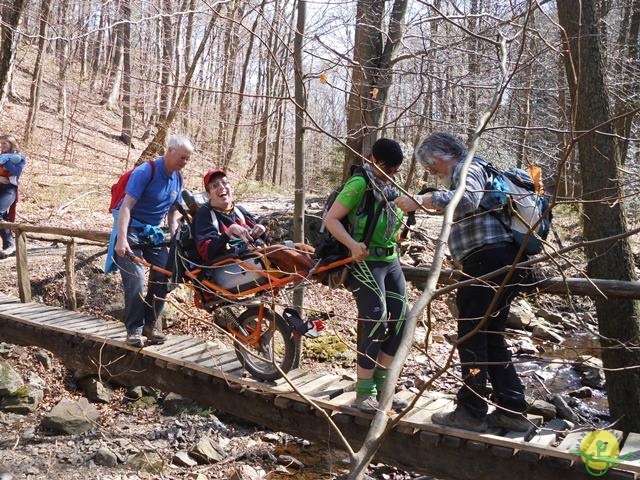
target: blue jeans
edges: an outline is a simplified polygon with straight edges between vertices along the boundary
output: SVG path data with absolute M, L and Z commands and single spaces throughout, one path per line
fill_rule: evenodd
M 12 184 L 0 184 L 0 219 L 4 221 L 8 221 L 8 210 L 15 201 L 17 193 L 17 187 Z M 6 248 L 13 243 L 13 236 L 11 230 L 7 229 L 0 229 L 0 236 L 2 239 L 2 248 Z
M 487 380 L 491 382 L 495 402 L 500 406 L 516 412 L 524 412 L 526 405 L 523 386 L 513 365 L 508 347 L 504 338 L 505 326 L 511 302 L 520 290 L 520 285 L 530 276 L 530 271 L 525 269 L 516 269 L 501 294 L 495 308 L 482 329 L 458 346 L 464 385 L 457 394 L 458 405 L 466 408 L 468 412 L 477 417 L 486 416 L 488 406 L 484 398 L 488 395 Z M 472 285 L 460 288 L 457 293 L 456 302 L 459 311 L 458 328 L 458 339 L 474 330 L 487 310 L 495 294 L 495 288 L 504 280 L 505 274 L 501 274 L 486 283 Z M 463 259 L 463 272 L 470 277 L 478 277 L 513 263 L 518 250 L 515 244 L 503 244 L 489 245 Z
M 163 274 L 152 270 L 149 275 L 149 283 L 146 295 L 144 297 L 145 277 L 145 267 L 133 261 L 127 257 L 117 257 L 116 259 L 122 279 L 125 299 L 125 323 L 128 334 L 141 334 L 144 326 L 153 327 L 160 316 L 164 307 L 164 299 L 168 293 L 167 286 L 169 278 Z M 143 229 L 129 226 L 128 235 L 128 241 L 134 254 L 145 259 L 151 264 L 165 268 L 168 260 L 168 249 L 164 246 L 136 246 L 145 243 L 138 235 Z

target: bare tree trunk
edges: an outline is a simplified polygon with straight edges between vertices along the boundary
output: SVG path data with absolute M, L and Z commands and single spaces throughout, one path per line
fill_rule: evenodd
M 6 6 L 6 10 L 3 14 L 3 19 L 1 32 L 2 40 L 0 51 L 0 112 L 2 112 L 8 97 L 13 74 L 15 56 L 17 49 L 18 38 L 17 31 L 23 12 L 26 0 L 14 0 L 11 6 Z
M 24 142 L 26 146 L 30 143 L 35 128 L 40 102 L 40 90 L 42 79 L 42 69 L 43 57 L 45 52 L 46 42 L 46 34 L 50 10 L 51 0 L 42 0 L 40 12 L 40 18 L 38 44 L 38 51 L 34 68 L 30 90 L 30 95 L 29 110 L 26 123 L 24 135 Z
M 376 138 L 383 119 L 387 95 L 392 82 L 392 60 L 404 34 L 404 20 L 407 8 L 407 0 L 394 0 L 387 33 L 382 28 L 386 4 L 377 0 L 358 0 L 354 50 L 354 63 L 357 67 L 353 69 L 347 116 L 347 147 L 343 169 L 343 177 L 347 178 L 351 165 L 359 162 L 361 157 L 369 152 Z
M 618 48 L 623 50 L 618 63 L 619 68 L 615 77 L 622 85 L 622 95 L 616 95 L 615 110 L 615 116 L 620 118 L 615 121 L 616 132 L 618 136 L 617 142 L 621 164 L 625 165 L 633 120 L 636 114 L 624 114 L 638 108 L 640 101 L 635 94 L 640 87 L 637 71 L 639 49 L 638 44 L 640 25 L 640 1 L 635 0 L 625 7 L 623 18 L 629 22 L 628 29 L 622 26 L 618 44 Z
M 61 116 L 63 123 L 61 130 L 61 139 L 64 138 L 65 127 L 67 118 L 67 72 L 71 57 L 69 41 L 66 37 L 66 28 L 62 29 L 63 38 L 57 39 L 59 69 L 58 70 L 58 87 L 59 85 L 57 108 L 57 113 Z M 64 0 L 59 6 L 59 18 L 66 18 L 69 5 L 68 0 Z
M 258 11 L 251 28 L 251 32 L 248 45 L 243 64 L 237 102 L 236 106 L 235 119 L 233 125 L 231 138 L 226 153 L 225 165 L 230 165 L 236 145 L 237 134 L 242 115 L 242 109 L 244 101 L 244 92 L 246 84 L 247 73 L 255 38 L 255 34 L 257 27 L 259 21 L 262 17 L 266 0 L 262 0 Z
M 212 16 L 192 61 L 191 65 L 186 75 L 184 85 L 176 102 L 168 114 L 166 119 L 160 127 L 152 140 L 147 146 L 140 156 L 136 163 L 137 166 L 158 155 L 164 148 L 168 131 L 178 112 L 190 88 L 191 81 L 197 64 L 215 24 L 218 14 L 218 10 L 212 11 Z
M 122 31 L 119 27 L 114 29 L 115 43 L 112 53 L 112 58 L 111 69 L 105 89 L 101 105 L 105 105 L 111 109 L 116 109 L 120 91 L 120 86 L 122 78 L 123 52 L 123 38 Z M 120 11 L 120 4 L 122 0 L 116 0 L 116 7 L 117 11 Z
M 195 0 L 189 0 L 188 8 L 191 13 L 188 14 L 186 34 L 185 37 L 185 47 L 184 62 L 185 71 L 188 71 L 191 60 L 192 45 L 194 26 L 194 15 L 193 11 L 195 8 Z M 184 114 L 182 118 L 183 130 L 186 134 L 190 129 L 190 110 L 192 95 L 191 89 L 190 88 L 186 95 L 184 103 Z
M 171 68 L 173 57 L 173 44 L 174 40 L 173 36 L 172 19 L 171 15 L 172 11 L 172 0 L 162 0 L 163 7 L 162 28 L 162 61 L 160 85 L 161 92 L 160 95 L 160 106 L 159 121 L 164 122 L 167 118 L 169 107 L 171 101 L 170 90 Z
M 304 116 L 306 112 L 306 95 L 304 81 L 304 75 L 302 59 L 303 55 L 303 45 L 306 17 L 306 0 L 298 0 L 297 9 L 297 26 L 294 38 L 294 48 L 293 52 L 295 83 L 295 98 L 296 102 L 295 113 L 295 186 L 294 201 L 293 234 L 294 242 L 304 242 L 305 185 L 304 130 Z M 294 305 L 300 312 L 303 306 L 304 294 L 303 289 L 297 289 L 294 293 Z
M 125 144 L 130 145 L 133 133 L 132 128 L 131 103 L 131 9 L 130 0 L 122 0 L 120 7 L 121 18 L 124 22 L 119 27 L 120 31 L 119 36 L 122 36 L 123 54 L 122 94 L 122 129 L 120 138 Z
M 609 237 L 627 231 L 622 188 L 618 174 L 620 163 L 619 150 L 616 145 L 610 105 L 606 88 L 598 24 L 595 14 L 594 0 L 557 0 L 559 22 L 564 29 L 565 63 L 575 117 L 575 127 L 578 132 L 588 131 L 597 126 L 596 131 L 581 135 L 578 145 L 582 178 L 585 220 L 583 226 L 585 241 Z M 640 351 L 636 348 L 640 341 L 640 302 L 632 300 L 596 297 L 595 301 L 611 416 L 616 422 L 616 428 L 626 431 L 640 431 L 640 418 L 637 414 L 640 403 L 640 368 Z M 587 272 L 590 277 L 595 278 L 636 281 L 636 274 L 629 240 L 625 238 L 612 244 L 598 244 L 585 249 L 588 260 Z
M 90 91 L 94 91 L 101 66 L 101 62 L 103 57 L 104 48 L 103 44 L 105 35 L 105 23 L 106 17 L 105 10 L 106 6 L 100 5 L 99 7 L 100 15 L 98 29 L 92 50 L 91 71 L 90 75 L 89 88 Z
M 478 86 L 478 79 L 480 68 L 479 61 L 481 45 L 481 41 L 478 37 L 474 36 L 470 40 L 470 47 L 468 55 L 469 69 L 469 82 L 472 86 L 468 91 L 468 105 L 466 110 L 468 113 L 467 124 L 469 124 L 467 138 L 468 143 L 472 139 L 477 122 Z M 469 27 L 470 31 L 477 32 L 480 26 L 480 15 L 483 9 L 481 0 L 471 0 Z
M 232 0 L 228 10 L 231 19 L 226 26 L 224 41 L 222 46 L 223 52 L 223 70 L 222 83 L 220 89 L 223 93 L 220 98 L 218 141 L 217 148 L 217 157 L 225 160 L 222 167 L 226 168 L 227 150 L 229 140 L 228 133 L 232 96 L 227 93 L 231 90 L 236 64 L 235 53 L 238 47 L 237 34 L 238 27 L 236 19 L 241 17 L 240 12 L 243 7 L 238 5 L 238 0 Z

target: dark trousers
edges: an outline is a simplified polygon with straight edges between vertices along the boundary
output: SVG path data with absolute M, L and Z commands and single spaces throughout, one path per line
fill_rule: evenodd
M 511 302 L 520 289 L 519 284 L 528 277 L 529 271 L 525 269 L 517 269 L 512 275 L 491 314 L 480 330 L 458 346 L 464 385 L 457 394 L 458 405 L 466 408 L 468 412 L 477 417 L 485 417 L 488 407 L 485 398 L 487 394 L 487 378 L 491 382 L 495 402 L 500 406 L 516 412 L 523 412 L 526 408 L 523 386 L 515 370 L 504 337 L 504 330 Z M 458 334 L 459 339 L 475 329 L 482 320 L 506 274 L 502 274 L 484 283 L 460 288 L 457 293 L 456 302 L 459 311 Z M 514 244 L 503 243 L 488 246 L 463 258 L 463 272 L 470 277 L 478 277 L 513 263 L 518 250 Z
M 0 184 L 0 218 L 4 221 L 8 221 L 8 213 L 11 206 L 16 201 L 17 187 L 12 184 L 4 184 Z M 2 240 L 2 249 L 6 249 L 14 245 L 14 238 L 10 229 L 0 229 L 0 236 Z
M 145 296 L 144 291 L 146 282 L 145 267 L 126 257 L 116 257 L 123 284 L 125 301 L 125 323 L 128 334 L 141 334 L 144 326 L 153 327 L 160 316 L 164 307 L 164 299 L 168 292 L 167 285 L 169 278 L 162 273 L 151 270 L 149 274 L 149 283 Z M 146 260 L 150 263 L 164 268 L 167 264 L 168 256 L 168 249 L 164 246 L 146 245 L 142 247 L 135 247 L 145 242 L 139 238 L 142 228 L 128 227 L 128 241 L 132 248 L 133 254 Z
M 407 310 L 406 285 L 404 276 L 399 262 L 397 258 L 390 262 L 376 261 L 359 262 L 354 265 L 349 276 L 349 286 L 352 291 L 356 301 L 358 313 L 357 343 L 358 347 L 357 364 L 364 369 L 371 369 L 375 368 L 378 355 L 380 351 L 390 356 L 394 356 L 402 340 L 404 329 L 404 321 Z

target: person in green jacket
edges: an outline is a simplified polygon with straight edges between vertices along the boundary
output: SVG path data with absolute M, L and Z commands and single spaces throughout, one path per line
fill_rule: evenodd
M 379 397 L 387 374 L 387 370 L 402 340 L 407 303 L 405 280 L 399 261 L 396 247 L 398 232 L 402 225 L 403 213 L 393 203 L 399 192 L 392 179 L 402 165 L 403 155 L 400 145 L 393 140 L 381 138 L 373 145 L 369 161 L 363 168 L 366 178 L 362 175 L 354 175 L 346 183 L 327 213 L 325 220 L 326 227 L 335 238 L 349 249 L 354 259 L 346 285 L 352 291 L 356 301 L 358 312 L 357 343 L 357 374 L 355 407 L 364 412 L 373 413 L 379 409 Z M 375 200 L 375 208 L 381 210 L 368 245 L 363 242 L 367 215 L 362 215 L 355 221 L 368 189 L 372 189 Z M 345 228 L 341 221 L 346 217 L 355 228 L 352 236 Z M 394 400 L 393 409 L 401 409 L 407 404 Z

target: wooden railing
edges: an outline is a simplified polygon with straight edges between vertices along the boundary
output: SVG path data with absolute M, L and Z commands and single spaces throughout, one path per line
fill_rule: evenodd
M 27 256 L 27 238 L 48 241 L 53 241 L 66 244 L 65 267 L 66 291 L 69 302 L 69 309 L 75 310 L 76 306 L 75 283 L 75 249 L 79 239 L 91 245 L 107 245 L 111 232 L 93 230 L 75 229 L 46 226 L 38 226 L 15 223 L 0 222 L 0 228 L 8 228 L 16 234 L 16 254 L 18 285 L 19 296 L 22 302 L 31 302 L 31 290 L 29 270 Z M 573 295 L 594 297 L 601 296 L 611 298 L 627 298 L 640 299 L 640 282 L 633 282 L 613 280 L 551 277 L 541 279 L 531 286 L 541 293 L 556 295 Z M 420 285 L 425 282 L 430 270 L 429 266 L 418 267 L 402 266 L 406 280 Z M 461 280 L 460 272 L 456 270 L 450 270 L 442 269 L 438 281 L 439 285 L 451 285 Z
M 107 245 L 109 238 L 110 232 L 91 230 L 83 230 L 46 226 L 38 226 L 15 223 L 0 222 L 0 228 L 12 230 L 16 237 L 16 262 L 19 298 L 23 302 L 31 302 L 32 296 L 27 251 L 27 238 L 48 241 L 53 241 L 66 244 L 65 265 L 65 288 L 69 303 L 68 308 L 72 310 L 76 310 L 77 304 L 75 290 L 75 249 L 78 238 L 87 241 L 92 245 Z

